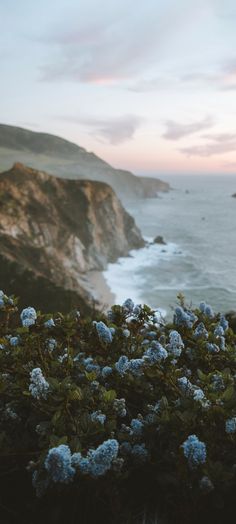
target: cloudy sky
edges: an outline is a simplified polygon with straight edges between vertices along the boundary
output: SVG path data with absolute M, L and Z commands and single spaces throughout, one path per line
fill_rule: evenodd
M 1 122 L 60 135 L 94 152 L 115 166 L 129 169 L 139 174 L 186 173 L 236 173 L 236 0 L 19 0 L 0 0 L 0 75 Z

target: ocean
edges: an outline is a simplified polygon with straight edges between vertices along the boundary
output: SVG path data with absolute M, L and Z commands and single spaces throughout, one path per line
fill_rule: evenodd
M 139 250 L 132 250 L 129 257 L 121 258 L 114 264 L 110 264 L 104 274 L 107 284 L 116 297 L 116 303 L 121 303 L 129 296 L 137 303 L 145 303 L 154 308 L 158 308 L 169 318 L 177 302 L 178 292 L 184 294 L 187 303 L 196 306 L 202 300 L 212 305 L 215 310 L 225 312 L 236 309 L 236 198 L 232 198 L 232 194 L 236 192 L 236 176 L 179 176 L 165 177 L 173 189 L 168 193 L 160 193 L 159 198 L 147 199 L 129 203 L 126 208 L 135 219 L 145 239 L 151 242 L 156 235 L 161 235 L 166 242 L 166 246 L 154 244 Z

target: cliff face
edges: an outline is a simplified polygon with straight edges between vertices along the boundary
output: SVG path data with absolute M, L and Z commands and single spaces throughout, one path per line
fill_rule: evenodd
M 42 170 L 60 177 L 70 179 L 84 179 L 95 180 L 109 184 L 123 201 L 134 198 L 156 197 L 157 191 L 169 190 L 169 185 L 156 179 L 149 179 L 135 176 L 131 172 L 117 169 L 114 168 L 91 152 L 88 152 L 83 148 L 59 137 L 43 133 L 35 132 L 13 126 L 0 124 L 0 171 L 9 169 L 15 161 L 19 161 L 36 169 Z M 153 181 L 153 194 L 152 191 L 151 180 Z
M 31 295 L 37 307 L 65 310 L 75 305 L 87 311 L 91 308 L 92 300 L 87 283 L 87 275 L 90 270 L 101 270 L 110 262 L 114 261 L 120 256 L 127 255 L 130 249 L 144 246 L 144 242 L 134 220 L 124 209 L 110 186 L 100 182 L 65 180 L 26 167 L 18 162 L 10 171 L 0 174 L 0 285 L 6 292 L 20 294 L 28 303 Z

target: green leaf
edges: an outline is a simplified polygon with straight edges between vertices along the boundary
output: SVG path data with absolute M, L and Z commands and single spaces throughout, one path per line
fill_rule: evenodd
M 109 390 L 104 392 L 103 397 L 105 402 L 113 402 L 115 399 L 117 395 L 115 390 Z

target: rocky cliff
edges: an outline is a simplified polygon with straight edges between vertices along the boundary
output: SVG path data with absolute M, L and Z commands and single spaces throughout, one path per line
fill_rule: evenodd
M 134 198 L 155 197 L 158 191 L 166 191 L 170 188 L 168 184 L 157 179 L 138 177 L 127 171 L 115 169 L 92 152 L 88 152 L 83 148 L 59 137 L 48 134 L 35 132 L 13 126 L 0 124 L 0 172 L 10 168 L 14 162 L 19 161 L 36 169 L 43 170 L 58 177 L 73 179 L 87 179 L 101 181 L 109 184 L 123 201 Z
M 93 305 L 93 298 L 89 289 L 89 271 L 104 269 L 107 263 L 114 261 L 121 255 L 126 256 L 130 249 L 142 247 L 144 242 L 134 220 L 124 209 L 111 187 L 104 183 L 82 180 L 65 180 L 27 167 L 17 162 L 9 171 L 0 174 L 0 287 L 7 293 L 17 293 L 27 305 L 32 301 L 39 308 L 65 311 L 74 306 L 82 308 L 87 313 Z

